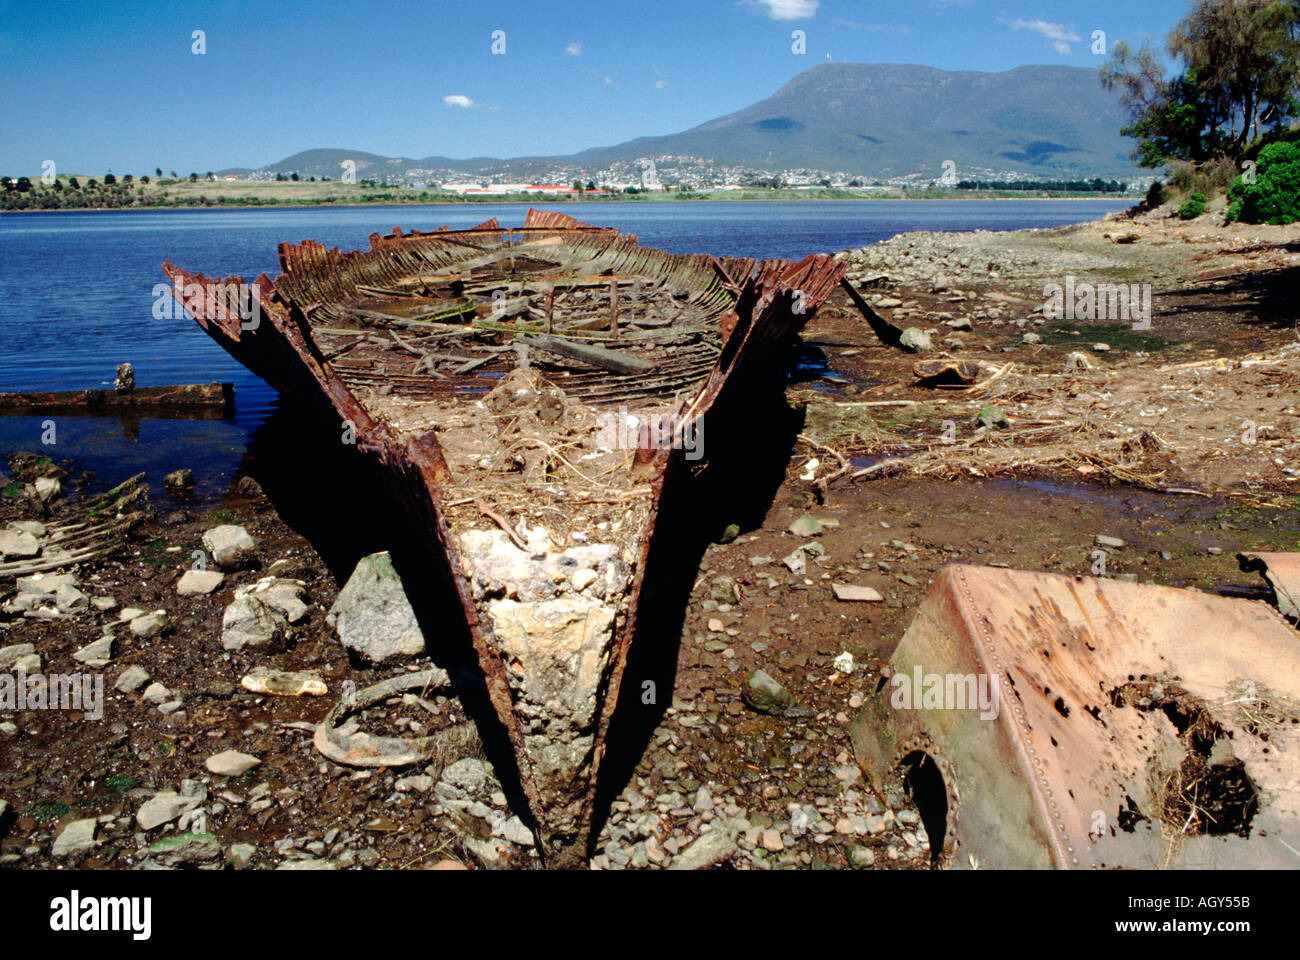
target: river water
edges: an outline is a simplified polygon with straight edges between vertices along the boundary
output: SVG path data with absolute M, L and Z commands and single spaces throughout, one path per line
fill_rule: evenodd
M 276 245 L 308 238 L 345 249 L 366 248 L 370 232 L 470 226 L 495 216 L 506 226 L 521 225 L 527 208 L 516 203 L 425 206 L 153 211 L 56 212 L 0 215 L 0 391 L 85 389 L 111 384 L 118 362 L 132 362 L 138 386 L 223 381 L 235 383 L 236 413 L 230 420 L 182 420 L 56 417 L 54 445 L 41 445 L 48 432 L 44 417 L 0 417 L 0 454 L 25 448 L 75 462 L 99 475 L 89 489 L 101 489 L 143 470 L 156 487 L 165 473 L 186 466 L 196 472 L 198 499 L 211 502 L 226 492 L 252 450 L 276 450 L 295 430 L 273 389 L 237 364 L 178 310 L 154 309 L 166 280 L 158 267 L 166 259 L 209 276 L 276 274 Z M 902 232 L 1050 227 L 1096 219 L 1129 203 L 1110 200 L 915 201 L 566 203 L 553 207 L 580 219 L 637 234 L 642 244 L 677 252 L 789 259 L 869 245 Z

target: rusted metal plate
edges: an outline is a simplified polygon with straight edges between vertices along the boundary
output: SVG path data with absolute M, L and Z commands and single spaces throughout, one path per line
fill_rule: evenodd
M 892 674 L 852 726 L 855 753 L 870 782 L 880 787 L 928 756 L 942 775 L 917 799 L 942 864 L 956 868 L 1300 868 L 1300 636 L 1266 604 L 1156 586 L 991 568 L 955 566 L 942 570 L 891 660 Z
M 1238 557 L 1240 567 L 1243 572 L 1257 572 L 1264 576 L 1274 590 L 1276 606 L 1283 615 L 1294 620 L 1300 620 L 1300 553 L 1242 553 Z

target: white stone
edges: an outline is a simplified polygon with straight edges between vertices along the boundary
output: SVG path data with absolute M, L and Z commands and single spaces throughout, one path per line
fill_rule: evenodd
M 181 596 L 204 595 L 210 594 L 219 588 L 224 579 L 224 574 L 217 570 L 201 570 L 189 569 L 179 579 L 176 586 L 177 592 Z
M 91 849 L 99 843 L 95 838 L 98 822 L 95 818 L 70 821 L 55 840 L 52 847 L 52 855 L 56 857 L 65 856 Z
M 185 797 L 170 791 L 157 794 L 140 807 L 136 817 L 137 823 L 142 830 L 149 831 L 174 820 L 198 807 L 202 800 L 202 796 Z
M 149 682 L 149 674 L 143 667 L 136 665 L 128 666 L 120 675 L 114 687 L 119 691 L 125 693 L 132 693 Z
M 205 767 L 215 775 L 229 777 L 238 776 L 257 766 L 262 762 L 259 758 L 233 750 L 228 750 L 210 757 L 205 762 Z
M 168 624 L 166 610 L 157 610 L 130 620 L 130 630 L 136 636 L 143 638 L 151 638 L 160 635 Z
M 202 538 L 202 542 L 211 555 L 216 564 L 224 569 L 234 569 L 253 553 L 256 547 L 256 542 L 243 526 L 222 525 L 206 532 Z
M 883 602 L 885 598 L 880 592 L 870 587 L 853 585 L 846 585 L 835 583 L 832 587 L 836 599 L 845 602 Z

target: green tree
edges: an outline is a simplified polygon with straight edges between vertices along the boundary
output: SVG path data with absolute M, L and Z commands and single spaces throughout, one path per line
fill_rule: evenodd
M 1122 40 L 1112 47 L 1112 57 L 1101 69 L 1101 80 L 1106 89 L 1117 90 L 1134 122 L 1121 131 L 1140 140 L 1132 155 L 1145 167 L 1158 167 L 1172 159 L 1200 162 L 1219 155 L 1237 160 L 1263 125 L 1278 131 L 1299 112 L 1295 94 L 1300 90 L 1300 0 L 1194 0 L 1187 16 L 1167 36 L 1167 51 L 1182 66 L 1178 74 L 1168 80 L 1156 51 L 1145 43 L 1138 51 Z
M 292 182 L 299 182 L 299 174 L 296 172 L 294 172 L 289 175 Z
M 103 182 L 105 186 L 111 186 L 116 184 L 116 179 L 115 175 L 111 173 L 107 173 L 104 178 Z
M 26 193 L 32 191 L 32 185 L 30 179 L 25 176 L 17 178 L 15 189 L 21 193 Z
M 155 170 L 155 177 L 161 179 L 163 175 L 162 168 L 158 167 Z M 173 172 L 173 176 L 175 175 Z
M 198 174 L 196 172 L 192 172 L 189 176 L 189 181 L 192 183 L 197 182 L 198 178 Z
M 1291 141 L 1268 144 L 1260 152 L 1252 183 L 1246 183 L 1246 176 L 1239 176 L 1229 189 L 1228 220 L 1252 223 L 1286 224 L 1300 221 L 1300 145 Z
M 586 189 L 589 193 L 597 190 L 597 186 L 593 180 L 588 180 L 586 185 Z

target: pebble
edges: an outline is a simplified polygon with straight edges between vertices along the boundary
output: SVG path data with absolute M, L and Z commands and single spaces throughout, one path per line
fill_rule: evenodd
M 185 596 L 210 594 L 219 588 L 225 576 L 220 570 L 196 570 L 192 569 L 186 571 L 177 582 L 176 588 L 178 595 Z
M 215 775 L 228 777 L 239 776 L 257 766 L 262 762 L 259 758 L 233 750 L 228 750 L 210 757 L 205 762 L 206 769 Z
M 736 852 L 736 844 L 727 831 L 713 830 L 696 839 L 675 857 L 668 868 L 672 870 L 695 870 L 704 869 L 726 860 Z
M 150 678 L 148 673 L 144 668 L 137 665 L 131 665 L 120 674 L 114 688 L 123 693 L 131 693 L 148 683 Z
M 54 841 L 51 852 L 54 857 L 61 857 L 91 849 L 99 843 L 95 838 L 99 822 L 96 818 L 71 821 Z
M 832 588 L 835 598 L 843 602 L 883 602 L 885 598 L 880 592 L 871 587 L 833 583 Z
M 151 638 L 160 635 L 168 624 L 166 611 L 161 609 L 133 618 L 130 622 L 130 630 L 136 636 L 142 638 Z

